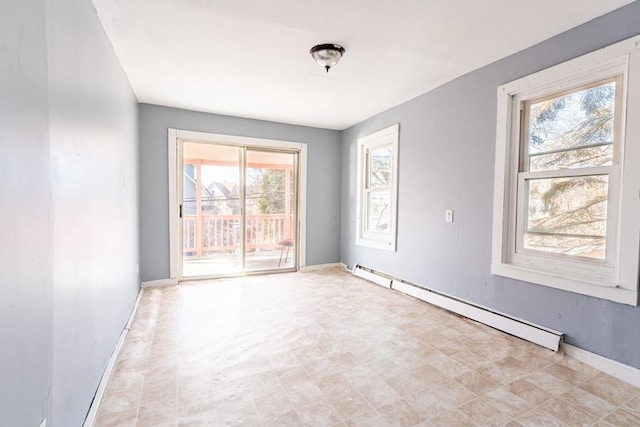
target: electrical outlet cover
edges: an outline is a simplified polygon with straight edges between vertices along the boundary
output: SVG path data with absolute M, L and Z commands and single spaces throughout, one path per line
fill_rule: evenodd
M 454 222 L 453 221 L 453 210 L 446 210 L 445 213 L 445 222 L 450 223 Z

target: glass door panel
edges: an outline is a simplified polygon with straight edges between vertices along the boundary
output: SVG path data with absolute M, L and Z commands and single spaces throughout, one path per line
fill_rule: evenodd
M 242 218 L 242 171 L 241 162 L 243 149 L 241 147 L 185 142 L 183 146 L 182 224 L 183 236 L 183 263 L 182 274 L 184 278 L 194 277 L 221 276 L 239 274 L 243 272 Z
M 245 206 L 246 210 L 245 227 L 245 272 L 280 270 L 296 268 L 297 258 L 296 236 L 297 232 L 297 170 L 297 153 L 269 151 L 248 148 L 246 152 Z

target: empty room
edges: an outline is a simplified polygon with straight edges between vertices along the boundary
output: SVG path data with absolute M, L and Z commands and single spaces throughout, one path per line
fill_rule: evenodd
M 192 0 L 0 0 L 0 427 L 291 426 L 640 426 L 640 0 Z

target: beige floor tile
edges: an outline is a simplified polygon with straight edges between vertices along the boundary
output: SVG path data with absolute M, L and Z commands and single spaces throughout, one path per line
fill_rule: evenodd
M 551 415 L 538 408 L 536 408 L 520 416 L 516 420 L 521 426 L 526 427 L 568 427 L 564 423 Z
M 506 413 L 496 408 L 482 399 L 479 398 L 458 407 L 458 410 L 469 416 L 476 423 L 483 426 L 501 426 L 511 421 L 511 417 Z
M 400 395 L 383 380 L 381 378 L 377 378 L 364 383 L 359 383 L 359 385 L 354 387 L 373 407 L 377 407 L 395 400 L 399 399 Z
M 266 372 L 259 374 L 252 375 L 244 379 L 243 381 L 245 385 L 245 393 L 247 393 L 254 397 L 258 397 L 282 389 L 281 383 L 275 372 L 271 371 L 272 372 Z
M 533 408 L 535 406 L 510 392 L 506 388 L 502 387 L 490 391 L 483 396 L 482 399 L 491 405 L 503 412 L 508 414 L 511 418 L 515 418 L 519 415 Z
M 179 427 L 185 426 L 194 427 L 216 427 L 220 426 L 217 415 L 216 409 L 205 412 L 198 412 L 185 414 L 178 417 L 177 423 Z
M 302 364 L 293 352 L 289 351 L 285 351 L 279 350 L 268 355 L 268 358 L 271 368 L 278 371 L 302 366 Z
M 594 415 L 599 418 L 604 417 L 615 409 L 615 406 L 596 396 L 581 389 L 573 386 L 571 389 L 559 396 L 559 399 L 566 401 Z
M 414 426 L 426 420 L 426 417 L 419 411 L 403 399 L 400 399 L 384 405 L 376 409 L 390 425 L 406 427 Z
M 579 372 L 567 366 L 558 363 L 546 367 L 542 371 L 561 379 L 573 385 L 579 386 L 585 383 L 591 379 L 591 375 L 585 372 Z
M 497 383 L 508 384 L 529 374 L 531 370 L 526 364 L 510 356 L 506 356 L 489 365 L 479 368 L 477 372 L 489 379 Z
M 293 409 L 289 411 L 281 414 L 271 414 L 265 418 L 261 419 L 261 425 L 264 426 L 294 427 L 300 426 L 302 422 L 299 416 Z
M 458 406 L 475 399 L 476 398 L 476 394 L 453 379 L 434 385 L 425 390 L 425 391 L 434 395 L 440 400 L 453 406 Z
M 467 373 L 463 374 L 455 378 L 455 382 L 456 381 L 470 390 L 479 395 L 481 395 L 499 387 L 500 384 L 485 377 L 475 371 Z
M 543 371 L 537 371 L 523 378 L 528 382 L 534 385 L 545 392 L 554 396 L 558 396 L 570 389 L 572 385 L 564 380 L 542 370 Z
M 314 402 L 325 398 L 325 395 L 321 389 L 313 382 L 308 382 L 306 383 L 296 384 L 286 388 L 286 393 L 288 396 L 290 401 L 293 405 L 296 408 L 308 405 Z
M 169 381 L 167 382 L 145 382 L 140 401 L 140 406 L 156 405 L 173 406 L 177 405 L 177 383 Z
M 221 425 L 217 421 L 212 419 L 208 420 L 204 419 L 188 418 L 183 420 L 179 420 L 177 426 L 180 427 L 218 427 Z
M 195 397 L 190 400 L 182 403 L 183 404 L 178 403 L 178 414 L 179 422 L 183 423 L 187 419 L 193 420 L 197 419 L 202 420 L 215 420 L 217 423 L 217 409 L 215 404 L 213 401 L 205 399 L 199 399 Z
M 453 358 L 439 351 L 435 351 L 425 357 L 425 360 L 428 365 L 436 369 L 448 378 L 454 378 L 466 373 L 471 372 L 471 368 L 457 361 Z
M 437 394 L 428 390 L 424 390 L 405 397 L 404 400 L 412 406 L 417 412 L 421 414 L 423 418 L 428 419 L 434 418 L 442 414 L 451 411 L 455 407 L 441 400 Z
M 328 427 L 336 425 L 343 422 L 342 418 L 328 400 L 324 399 L 325 400 L 320 400 L 306 406 L 297 409 L 297 412 L 301 420 L 305 426 L 322 427 Z
M 283 390 L 278 390 L 262 396 L 256 397 L 254 400 L 256 411 L 259 417 L 262 418 L 272 415 L 281 415 L 293 409 L 291 402 L 286 394 Z
M 304 426 L 467 425 L 559 425 L 593 421 L 605 425 L 635 425 L 640 413 L 640 390 L 571 359 L 405 296 L 367 283 L 338 269 L 314 273 L 296 273 L 194 282 L 171 288 L 145 290 L 97 414 L 96 426 L 223 426 L 240 425 L 273 426 L 300 425 Z
M 550 415 L 560 420 L 566 424 L 571 426 L 588 425 L 595 423 L 598 419 L 598 417 L 586 411 L 575 405 L 559 399 L 553 399 L 540 406 L 540 409 Z
M 328 359 L 331 365 L 336 367 L 338 372 L 343 372 L 355 368 L 359 363 L 358 359 L 350 352 L 342 352 L 329 357 Z
M 636 427 L 640 425 L 640 416 L 635 415 L 628 412 L 622 409 L 619 409 L 614 412 L 603 419 L 596 424 L 598 426 L 604 426 L 611 427 L 615 426 L 620 427 Z
M 478 345 L 470 348 L 469 351 L 477 356 L 479 360 L 481 360 L 484 362 L 489 362 L 493 363 L 509 355 L 509 349 L 507 346 L 499 345 L 491 345 L 491 343 L 478 343 Z
M 438 383 L 447 380 L 447 377 L 436 369 L 430 366 L 425 366 L 396 375 L 389 375 L 383 376 L 384 380 L 397 392 L 402 396 L 405 396 L 433 386 Z
M 427 362 L 423 353 L 418 350 L 412 350 L 402 349 L 392 356 L 387 354 L 387 356 L 404 369 L 408 369 L 408 370 L 420 368 L 424 366 Z
M 140 402 L 141 394 L 141 387 L 139 388 L 126 388 L 122 390 L 118 390 L 113 388 L 108 389 L 103 399 L 103 403 L 100 408 L 103 413 L 113 413 L 133 411 L 137 411 Z
M 469 368 L 474 371 L 477 369 L 491 364 L 493 361 L 479 356 L 475 353 L 470 350 L 465 350 L 455 353 L 450 356 L 453 359 Z
M 374 409 L 362 395 L 354 389 L 350 388 L 351 389 L 325 396 L 343 419 L 349 419 Z
M 503 387 L 507 391 L 517 396 L 523 400 L 530 403 L 533 406 L 537 406 L 550 399 L 554 396 L 544 391 L 526 379 L 517 380 Z
M 199 375 L 195 376 L 178 377 L 178 383 L 177 388 L 178 404 L 183 401 L 191 400 L 195 396 L 199 396 L 205 399 L 213 400 L 214 395 L 213 384 L 210 377 L 207 375 Z
M 177 405 L 156 404 L 152 403 L 147 405 L 143 404 L 139 407 L 136 426 L 141 427 L 164 425 L 172 424 L 177 425 L 178 416 L 177 413 Z
M 146 371 L 146 366 L 148 362 L 148 358 L 143 357 L 141 358 L 131 358 L 125 359 L 119 358 L 114 367 L 113 375 L 115 376 L 119 374 L 130 376 L 136 374 Z
M 323 352 L 318 346 L 314 345 L 308 345 L 298 346 L 290 344 L 293 353 L 296 357 L 301 363 L 301 364 L 306 365 L 321 359 L 325 359 L 327 357 L 327 353 Z M 347 351 L 346 347 L 341 347 L 341 350 Z
M 427 426 L 446 427 L 450 427 L 454 426 L 459 427 L 474 426 L 478 425 L 467 415 L 463 413 L 456 409 L 454 409 L 443 413 L 432 419 L 425 422 L 423 425 Z
M 96 419 L 94 427 L 133 427 L 136 425 L 138 408 L 137 405 L 135 409 L 112 412 L 108 412 L 101 410 Z
M 317 386 L 327 395 L 331 395 L 348 391 L 352 389 L 352 387 L 343 375 L 339 373 L 335 373 L 337 374 L 332 374 L 314 381 Z
M 623 409 L 627 412 L 628 412 L 637 416 L 640 416 L 640 395 L 639 395 L 625 404 L 622 408 Z
M 342 376 L 348 383 L 357 388 L 369 385 L 373 382 L 378 382 L 383 379 L 364 364 L 359 364 L 350 369 L 340 373 Z
M 303 366 L 310 378 L 314 379 L 321 378 L 331 374 L 336 374 L 342 372 L 336 365 L 332 365 L 331 361 L 327 358 L 323 358 L 321 359 L 317 359 L 303 365 Z
M 376 411 L 371 411 L 366 413 L 347 420 L 345 422 L 346 425 L 350 427 L 361 427 L 365 426 L 370 427 L 385 427 L 394 425 L 390 423 Z
M 615 406 L 621 405 L 638 395 L 639 390 L 636 388 L 618 379 L 604 373 L 600 373 L 587 382 L 580 385 L 580 388 L 606 401 Z
M 365 365 L 375 373 L 381 376 L 381 377 L 397 375 L 406 371 L 407 369 L 400 366 L 396 363 L 386 357 L 378 359 L 369 362 Z
M 309 382 L 313 379 L 311 377 L 304 367 L 294 367 L 276 372 L 283 386 L 287 387 L 292 385 Z
M 218 420 L 221 425 L 261 425 L 260 418 L 255 407 L 253 401 L 249 399 L 235 401 L 231 400 L 222 402 L 216 402 L 217 410 Z

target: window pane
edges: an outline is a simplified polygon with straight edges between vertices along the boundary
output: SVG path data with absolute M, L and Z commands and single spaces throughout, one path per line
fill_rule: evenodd
M 617 82 L 613 81 L 587 89 L 578 90 L 568 94 L 528 105 L 529 130 L 528 147 L 531 170 L 554 170 L 562 168 L 574 168 L 599 166 L 611 164 L 613 150 L 599 147 L 613 144 L 616 86 Z
M 388 190 L 381 192 L 369 192 L 367 195 L 367 219 L 366 230 L 368 231 L 381 232 L 389 232 L 391 217 L 391 194 Z
M 608 175 L 595 175 L 578 177 L 539 179 L 527 180 L 526 191 L 528 209 L 525 221 L 524 248 L 529 249 L 601 259 L 605 259 L 605 250 L 607 215 Z
M 392 175 L 392 146 L 387 146 L 371 150 L 370 154 L 369 177 L 369 188 L 381 188 L 390 187 Z

